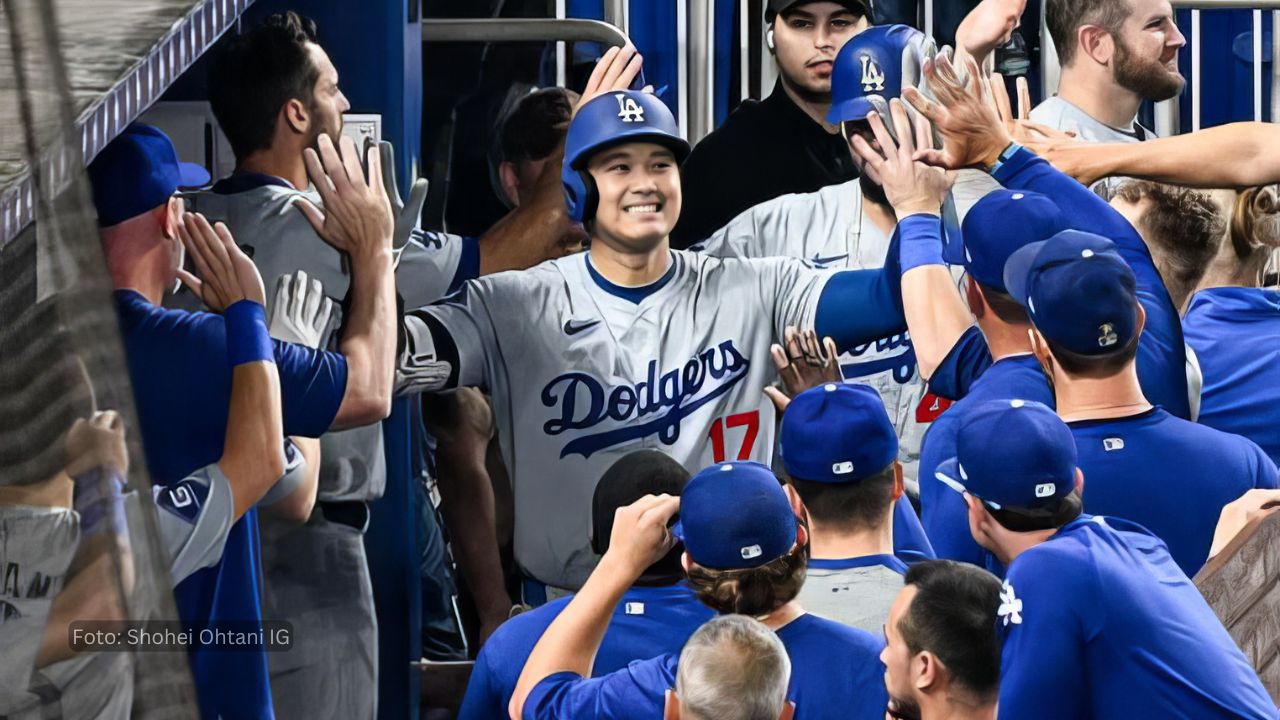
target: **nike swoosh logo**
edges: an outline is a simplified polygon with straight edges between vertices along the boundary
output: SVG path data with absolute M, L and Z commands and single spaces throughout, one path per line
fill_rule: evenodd
M 847 253 L 842 255 L 832 256 L 823 258 L 816 255 L 810 261 L 815 265 L 822 267 L 838 261 L 847 259 L 849 256 Z
M 566 321 L 563 327 L 565 334 L 570 336 L 575 335 L 591 328 L 598 324 L 601 321 L 599 319 L 576 324 L 571 320 Z

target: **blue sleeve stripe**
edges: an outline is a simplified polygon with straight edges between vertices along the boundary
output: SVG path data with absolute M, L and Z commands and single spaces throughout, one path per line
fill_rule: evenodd
M 477 238 L 467 236 L 461 238 L 462 246 L 460 259 L 454 276 L 445 295 L 455 293 L 466 281 L 480 277 L 480 249 Z

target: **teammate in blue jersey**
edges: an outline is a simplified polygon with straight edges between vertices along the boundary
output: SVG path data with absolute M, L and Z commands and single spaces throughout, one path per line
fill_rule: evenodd
M 789 403 L 781 424 L 779 448 L 788 483 L 804 503 L 811 537 L 811 555 L 806 580 L 798 599 L 811 612 L 872 633 L 884 626 L 909 563 L 930 558 L 920 554 L 894 554 L 894 509 L 903 492 L 902 466 L 898 459 L 898 439 L 877 390 L 865 385 L 830 383 L 801 392 Z
M 679 652 L 690 635 L 715 614 L 697 599 L 683 579 L 679 550 L 674 548 L 644 571 L 618 602 L 594 660 L 591 674 L 599 676 L 624 668 L 629 662 Z M 509 619 L 488 639 L 476 660 L 459 713 L 459 720 L 483 720 L 505 716 L 522 667 L 541 635 L 570 602 L 570 598 L 561 598 Z M 690 477 L 687 469 L 659 451 L 642 450 L 623 457 L 607 470 L 595 489 L 592 508 L 593 548 L 602 555 L 608 551 L 616 512 L 648 495 L 679 495 Z
M 941 283 L 945 268 L 933 200 L 950 184 L 946 176 L 911 162 L 914 154 L 933 165 L 950 168 L 984 167 L 1002 185 L 1011 190 L 1034 191 L 1052 198 L 1070 227 L 1110 238 L 1137 278 L 1137 293 L 1148 319 L 1138 351 L 1138 368 L 1143 390 L 1152 401 L 1177 417 L 1190 418 L 1185 349 L 1179 317 L 1144 242 L 1128 221 L 1097 196 L 1016 143 L 996 111 L 984 100 L 976 66 L 970 64 L 973 79 L 965 86 L 955 79 L 956 71 L 946 58 L 926 62 L 925 75 L 939 102 L 930 101 L 912 87 L 902 93 L 938 129 L 945 141 L 945 150 L 931 150 L 931 136 L 893 138 L 878 115 L 869 115 L 881 153 L 861 138 L 854 138 L 855 148 L 880 174 L 893 173 L 896 182 L 882 179 L 887 194 L 896 193 L 902 263 L 904 301 L 918 361 L 934 392 L 946 389 L 958 399 L 992 362 L 978 335 L 965 333 L 973 323 L 959 298 L 934 303 L 956 293 L 943 293 Z M 894 101 L 890 110 L 896 124 L 906 122 L 907 109 Z M 996 95 L 1009 103 L 999 83 L 991 84 Z
M 663 496 L 646 498 L 619 513 L 608 551 L 584 587 L 544 634 L 525 665 L 510 706 L 512 718 L 659 718 L 678 671 L 678 656 L 671 654 L 632 664 L 620 671 L 588 680 L 591 662 L 616 604 L 641 571 L 671 548 L 675 540 L 666 527 L 679 508 L 680 522 L 674 535 L 684 539 L 683 565 L 700 599 L 718 611 L 757 617 L 776 632 L 789 656 L 792 670 L 788 695 L 798 718 L 883 718 L 887 701 L 882 666 L 877 657 L 884 644 L 868 633 L 806 613 L 795 599 L 803 581 L 808 555 L 808 531 L 801 519 L 804 507 L 792 489 L 784 489 L 767 467 L 747 461 L 710 466 L 691 479 L 679 500 Z
M 157 129 L 134 125 L 104 150 L 89 168 L 107 266 L 116 289 L 116 302 L 148 466 L 153 482 L 163 486 L 179 482 L 195 470 L 217 461 L 223 450 L 229 406 L 231 374 L 226 366 L 227 332 L 223 316 L 164 309 L 158 304 L 180 274 L 208 304 L 217 300 L 203 295 L 199 281 L 181 269 L 180 225 L 185 223 L 207 234 L 215 232 L 199 215 L 184 216 L 181 201 L 172 195 L 178 187 L 202 180 L 189 166 L 180 165 L 170 142 Z M 329 215 L 335 225 L 345 217 L 352 232 L 329 238 L 344 249 L 367 282 L 354 293 L 338 355 L 278 342 L 272 346 L 279 375 L 284 434 L 316 437 L 330 428 L 369 423 L 384 417 L 389 409 L 394 342 L 390 212 L 385 196 L 370 190 L 361 178 L 346 178 L 341 159 L 329 146 L 323 165 L 339 179 L 338 190 L 350 203 Z M 180 618 L 196 630 L 224 622 L 260 622 L 257 511 L 250 508 L 230 530 L 220 563 L 193 573 L 174 589 Z M 270 717 L 272 712 L 265 653 L 260 645 L 243 653 L 215 652 L 196 646 L 190 659 L 203 715 Z
M 999 704 L 1000 716 L 1049 720 L 1155 718 L 1250 718 L 1274 720 L 1279 715 L 1254 671 L 1188 576 L 1179 569 L 1163 543 L 1139 525 L 1120 519 L 1082 514 L 1082 492 L 1094 486 L 1079 468 L 1072 433 L 1050 408 L 1027 400 L 993 400 L 971 410 L 957 440 L 957 455 L 938 471 L 965 497 L 973 537 L 1009 567 L 996 620 L 1003 635 Z M 1141 494 L 1154 500 L 1158 490 Z
M 1174 560 L 1191 577 L 1206 562 L 1221 508 L 1253 488 L 1277 488 L 1277 469 L 1270 459 L 1250 440 L 1177 418 L 1147 401 L 1138 384 L 1134 359 L 1139 337 L 1144 331 L 1145 314 L 1137 299 L 1134 276 L 1113 243 L 1097 236 L 1067 230 L 1048 240 L 1021 247 L 1005 265 L 1005 283 L 1013 297 L 1026 308 L 1033 323 L 1032 348 L 1053 385 L 1058 413 L 1069 423 L 1080 453 L 1080 465 L 1090 476 L 1089 510 L 1141 523 L 1165 541 Z

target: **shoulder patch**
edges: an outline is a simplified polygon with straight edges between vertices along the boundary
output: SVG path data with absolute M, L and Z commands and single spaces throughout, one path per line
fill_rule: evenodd
M 156 495 L 156 505 L 191 524 L 195 524 L 207 498 L 209 489 L 207 485 L 196 480 L 186 479 L 172 486 L 159 489 Z

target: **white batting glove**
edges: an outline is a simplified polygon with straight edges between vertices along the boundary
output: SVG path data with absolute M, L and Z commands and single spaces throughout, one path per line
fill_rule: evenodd
M 321 281 L 309 278 L 304 271 L 300 270 L 293 274 L 281 276 L 277 281 L 274 299 L 270 310 L 269 333 L 273 338 L 313 348 L 323 347 L 334 306 L 333 301 L 326 296 Z
M 384 184 L 395 215 L 395 228 L 393 234 L 393 250 L 400 251 L 410 239 L 422 234 L 419 228 L 420 216 L 427 196 L 428 181 L 420 177 L 411 184 L 409 201 L 406 205 L 399 193 L 396 177 L 394 149 L 390 142 L 382 141 L 378 143 Z

